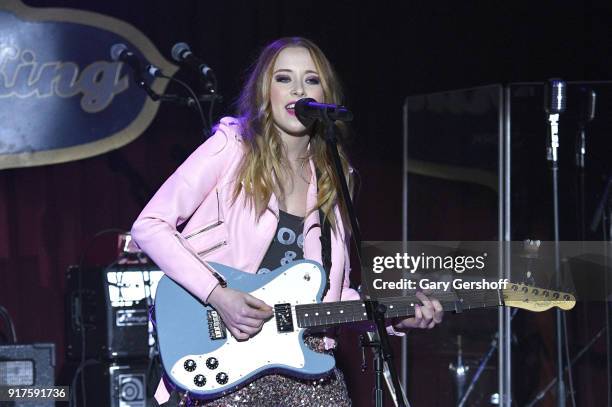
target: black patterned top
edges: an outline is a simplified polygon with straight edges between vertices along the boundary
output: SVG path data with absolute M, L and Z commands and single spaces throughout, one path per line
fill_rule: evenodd
M 303 247 L 304 243 L 303 230 L 303 218 L 295 215 L 290 214 L 281 210 L 279 213 L 279 221 L 277 229 L 273 239 L 263 259 L 257 272 L 259 274 L 268 272 L 297 260 L 303 259 Z

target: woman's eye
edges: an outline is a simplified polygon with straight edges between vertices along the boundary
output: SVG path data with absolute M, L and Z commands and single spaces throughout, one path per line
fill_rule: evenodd
M 288 83 L 291 79 L 289 76 L 285 75 L 277 75 L 275 78 L 276 82 L 284 83 Z
M 320 84 L 320 79 L 317 77 L 309 77 L 311 78 L 307 78 L 306 81 L 307 84 L 316 85 Z

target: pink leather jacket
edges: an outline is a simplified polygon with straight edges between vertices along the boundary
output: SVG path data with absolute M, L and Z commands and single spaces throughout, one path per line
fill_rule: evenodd
M 189 157 L 161 187 L 143 210 L 133 225 L 131 233 L 134 240 L 166 274 L 204 302 L 219 282 L 202 260 L 214 261 L 251 273 L 256 272 L 278 227 L 279 209 L 277 198 L 272 194 L 267 210 L 258 221 L 254 212 L 245 202 L 244 192 L 231 205 L 235 181 L 235 172 L 244 155 L 241 145 L 242 140 L 238 120 L 227 117 L 221 120 L 218 130 Z M 359 299 L 359 294 L 349 287 L 350 262 L 347 246 L 348 241 L 341 223 L 339 211 L 336 206 L 335 213 L 340 222 L 338 235 L 332 228 L 331 236 L 332 266 L 330 274 L 330 287 L 323 301 L 354 300 Z M 319 225 L 319 215 L 316 209 L 304 221 L 304 258 L 322 263 L 320 238 L 321 228 L 313 225 Z M 312 176 L 307 194 L 307 214 L 311 208 L 316 208 L 317 194 L 315 169 L 312 160 L 310 164 Z M 154 398 L 160 403 L 166 402 L 170 395 L 161 380 Z M 335 347 L 335 339 L 325 337 L 324 342 L 327 349 Z M 403 335 L 388 325 L 387 330 L 391 335 Z M 177 232 L 177 227 L 186 222 L 182 232 Z M 372 329 L 367 323 L 360 329 Z
M 273 195 L 264 214 L 257 220 L 256 213 L 245 202 L 245 196 L 242 192 L 232 206 L 232 194 L 234 189 L 236 170 L 243 157 L 242 140 L 238 120 L 227 117 L 221 120 L 218 130 L 189 157 L 162 186 L 143 210 L 135 222 L 131 232 L 134 240 L 166 274 L 204 302 L 219 282 L 202 260 L 218 262 L 249 273 L 255 273 L 263 258 L 276 231 L 279 217 L 278 199 Z M 330 287 L 323 301 L 353 300 L 359 298 L 358 293 L 349 287 L 350 262 L 347 247 L 347 238 L 341 223 L 336 234 L 332 228 L 331 239 L 332 265 L 330 275 Z M 304 221 L 304 258 L 321 263 L 321 253 L 319 213 L 315 210 Z M 312 176 L 307 194 L 307 212 L 316 208 L 317 194 L 317 183 L 313 161 L 310 162 Z M 177 232 L 177 227 L 186 222 L 182 232 Z M 339 210 L 335 207 L 336 219 L 340 219 Z

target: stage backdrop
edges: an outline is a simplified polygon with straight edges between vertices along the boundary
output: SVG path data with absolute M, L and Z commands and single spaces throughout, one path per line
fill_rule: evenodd
M 362 190 L 358 197 L 358 212 L 364 240 L 400 240 L 402 205 L 402 106 L 406 96 L 486 84 L 562 77 L 566 79 L 609 79 L 612 54 L 605 39 L 611 37 L 612 2 L 598 4 L 554 1 L 490 3 L 468 5 L 464 2 L 369 2 L 316 0 L 305 2 L 288 2 L 284 0 L 169 1 L 164 0 L 96 1 L 69 0 L 24 0 L 27 5 L 42 13 L 42 7 L 61 7 L 102 14 L 128 22 L 145 34 L 167 59 L 174 42 L 187 41 L 197 55 L 203 58 L 216 71 L 224 101 L 216 107 L 214 118 L 233 113 L 232 103 L 242 85 L 245 71 L 263 45 L 280 36 L 298 35 L 311 38 L 326 52 L 344 82 L 347 104 L 355 112 L 355 139 L 349 150 L 361 176 Z M 0 170 L 0 303 L 8 308 L 16 322 L 19 339 L 24 342 L 52 341 L 57 344 L 59 366 L 64 358 L 64 296 L 66 268 L 84 256 L 87 263 L 108 263 L 114 259 L 114 235 L 104 235 L 90 244 L 95 233 L 113 227 L 128 230 L 149 196 L 202 141 L 200 119 L 192 110 L 161 104 L 154 120 L 140 137 L 116 150 L 77 161 L 27 168 L 13 168 Z M 436 336 L 437 331 L 412 331 L 409 341 L 429 346 L 414 345 L 410 363 L 418 373 L 410 377 L 409 396 L 413 405 L 450 406 L 453 390 L 447 357 L 439 351 L 450 340 Z M 360 354 L 355 333 L 349 333 L 341 342 L 340 357 L 355 406 L 372 406 L 371 362 L 367 374 L 359 372 Z M 79 71 L 97 60 L 109 62 L 108 48 L 112 41 L 94 46 L 95 38 L 82 39 L 97 56 L 79 67 Z M 123 38 L 149 61 L 156 61 L 137 41 Z M 441 219 L 430 218 L 433 227 L 446 227 Z M 194 82 L 185 72 L 179 71 L 176 77 Z M 60 38 L 54 47 L 61 49 L 68 38 Z M 441 202 L 452 200 L 452 194 L 438 196 Z M 53 122 L 46 114 L 32 113 L 31 120 L 42 116 Z M 177 93 L 181 90 L 169 84 L 168 93 Z M 126 97 L 131 87 L 115 96 Z M 74 95 L 74 103 L 78 105 L 82 96 Z M 121 71 L 121 78 L 128 74 L 125 66 Z M 143 96 L 135 93 L 132 102 Z

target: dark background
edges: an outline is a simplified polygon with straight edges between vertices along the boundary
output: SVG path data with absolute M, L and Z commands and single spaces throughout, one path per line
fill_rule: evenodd
M 571 80 L 610 80 L 612 2 L 471 2 L 243 1 L 70 1 L 32 0 L 24 2 L 29 6 L 77 8 L 101 13 L 129 22 L 144 33 L 168 60 L 173 43 L 184 41 L 215 70 L 225 102 L 215 110 L 215 119 L 233 113 L 231 103 L 239 92 L 246 70 L 263 45 L 279 37 L 297 35 L 313 39 L 330 58 L 345 85 L 346 103 L 356 115 L 351 156 L 362 177 L 363 187 L 357 204 L 364 240 L 401 240 L 402 141 L 402 104 L 407 95 L 496 83 L 544 80 L 553 76 Z M 96 232 L 109 228 L 129 229 L 147 198 L 202 140 L 196 113 L 178 107 L 162 105 L 155 120 L 139 139 L 115 152 L 71 163 L 32 168 L 4 170 L 0 172 L 0 303 L 8 308 L 15 322 L 20 342 L 56 342 L 59 368 L 63 363 L 65 341 L 63 306 L 66 268 L 84 255 L 88 263 L 106 264 L 113 259 L 115 238 L 111 235 L 91 241 Z M 417 331 L 409 335 L 432 346 L 413 352 L 419 368 L 413 375 L 408 395 L 416 405 L 447 405 L 452 389 L 440 388 L 442 382 L 450 386 L 448 369 L 435 352 L 445 338 Z M 350 335 L 340 361 L 345 365 L 355 405 L 368 405 L 370 382 L 356 370 L 357 362 L 348 363 L 356 338 Z M 180 71 L 176 77 L 191 80 L 190 76 Z

